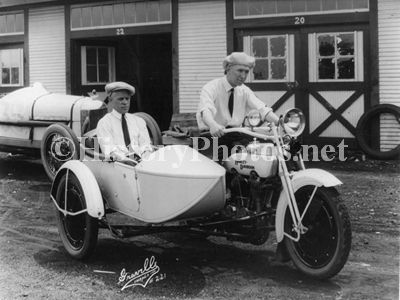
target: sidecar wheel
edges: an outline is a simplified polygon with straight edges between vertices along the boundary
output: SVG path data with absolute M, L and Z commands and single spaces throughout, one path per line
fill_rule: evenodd
M 347 260 L 351 246 L 351 226 L 349 216 L 347 210 L 336 189 L 322 187 L 318 188 L 310 205 L 303 219 L 303 224 L 308 230 L 302 235 L 297 243 L 286 236 L 284 241 L 290 257 L 295 265 L 300 271 L 309 276 L 320 279 L 324 279 L 329 278 L 337 274 L 343 267 Z M 301 216 L 315 186 L 306 186 L 299 189 L 295 194 Z M 285 217 L 285 232 L 295 237 L 293 229 L 293 224 L 289 209 L 287 209 Z
M 84 259 L 90 256 L 94 250 L 97 242 L 98 232 L 98 221 L 86 212 L 73 216 L 69 215 L 65 215 L 56 208 L 56 215 L 58 230 L 63 244 L 68 254 L 77 259 Z M 62 175 L 57 188 L 56 201 L 59 207 L 64 208 L 65 206 L 65 198 L 67 198 L 67 203 L 66 210 L 72 213 L 84 210 L 87 206 L 83 190 L 76 176 L 72 172 L 68 172 L 68 182 L 66 186 L 67 174 Z

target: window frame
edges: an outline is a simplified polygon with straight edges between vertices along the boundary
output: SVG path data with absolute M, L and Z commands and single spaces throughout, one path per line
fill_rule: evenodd
M 11 73 L 12 65 L 10 68 L 9 66 L 10 72 L 10 83 L 8 84 L 4 84 L 3 82 L 3 78 L 0 79 L 0 87 L 23 87 L 24 85 L 24 48 L 23 46 L 13 47 L 6 47 L 4 48 L 0 46 L 0 73 L 2 76 L 3 70 L 2 62 L 1 58 L 2 56 L 1 52 L 3 51 L 7 51 L 18 50 L 19 52 L 19 63 L 18 70 L 19 68 L 18 84 L 15 84 L 11 83 L 11 78 L 12 74 Z
M 363 71 L 363 31 L 338 31 L 336 32 L 324 32 L 312 33 L 308 35 L 309 43 L 309 81 L 312 82 L 356 82 L 364 80 Z M 335 61 L 335 78 L 337 75 L 337 64 L 338 58 L 353 57 L 354 59 L 354 78 L 347 78 L 319 79 L 319 67 L 318 60 L 324 57 L 319 55 L 319 50 L 318 37 L 324 35 L 333 35 L 335 43 L 335 51 L 334 55 Z M 354 54 L 345 56 L 339 55 L 337 51 L 336 39 L 339 34 L 353 34 L 354 40 Z
M 103 85 L 113 81 L 115 81 L 115 47 L 110 46 L 94 45 L 85 45 L 81 47 L 81 84 L 87 86 Z M 98 50 L 99 48 L 103 48 L 107 49 L 108 57 L 108 82 L 102 82 L 99 81 L 95 82 L 87 82 L 87 67 L 86 54 L 87 48 L 96 48 L 96 62 L 97 80 L 99 77 Z
M 244 52 L 253 57 L 252 47 L 252 40 L 255 38 L 268 38 L 268 76 L 270 77 L 272 71 L 271 66 L 271 62 L 273 58 L 271 59 L 270 39 L 277 37 L 285 37 L 286 41 L 286 57 L 285 55 L 286 63 L 286 79 L 271 79 L 254 80 L 254 74 L 251 69 L 246 80 L 247 83 L 279 83 L 294 82 L 294 34 L 263 34 L 261 35 L 247 35 L 243 37 L 243 44 Z M 256 61 L 259 58 L 255 57 Z M 278 58 L 284 58 L 282 57 L 275 57 Z

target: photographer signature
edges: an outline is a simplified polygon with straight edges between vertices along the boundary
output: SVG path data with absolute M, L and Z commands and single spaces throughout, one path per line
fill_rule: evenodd
M 138 286 L 142 286 L 144 289 L 149 283 L 153 282 L 153 277 L 160 271 L 160 267 L 158 266 L 154 256 L 152 255 L 150 259 L 146 258 L 144 262 L 143 268 L 140 269 L 133 273 L 126 272 L 125 268 L 121 271 L 118 283 L 118 285 L 123 285 L 120 291 L 122 291 L 130 287 Z M 156 281 L 162 280 L 167 276 L 163 273 L 159 278 L 157 277 Z

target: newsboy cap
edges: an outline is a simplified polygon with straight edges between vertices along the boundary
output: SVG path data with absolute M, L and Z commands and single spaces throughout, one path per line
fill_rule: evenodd
M 135 94 L 135 88 L 129 84 L 119 81 L 117 82 L 108 83 L 105 87 L 105 92 L 106 92 L 108 96 L 112 94 L 111 93 L 116 91 L 125 90 L 129 92 L 131 96 Z
M 223 62 L 223 66 L 224 70 L 227 70 L 229 66 L 236 65 L 243 65 L 252 68 L 255 66 L 255 58 L 246 54 L 247 53 L 241 52 L 233 52 L 225 58 Z

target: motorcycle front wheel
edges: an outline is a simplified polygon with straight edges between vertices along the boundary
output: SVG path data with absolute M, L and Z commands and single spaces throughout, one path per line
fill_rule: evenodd
M 302 223 L 306 228 L 305 233 L 301 234 L 299 242 L 296 242 L 285 235 L 285 244 L 289 254 L 294 264 L 300 271 L 309 276 L 320 279 L 324 279 L 329 278 L 337 274 L 342 269 L 348 258 L 351 246 L 351 227 L 349 215 L 344 204 L 335 188 L 319 187 L 316 192 L 304 216 Z M 314 186 L 305 186 L 296 191 L 295 196 L 301 216 L 314 190 Z M 288 208 L 285 217 L 285 233 L 291 236 L 295 237 L 292 218 Z

